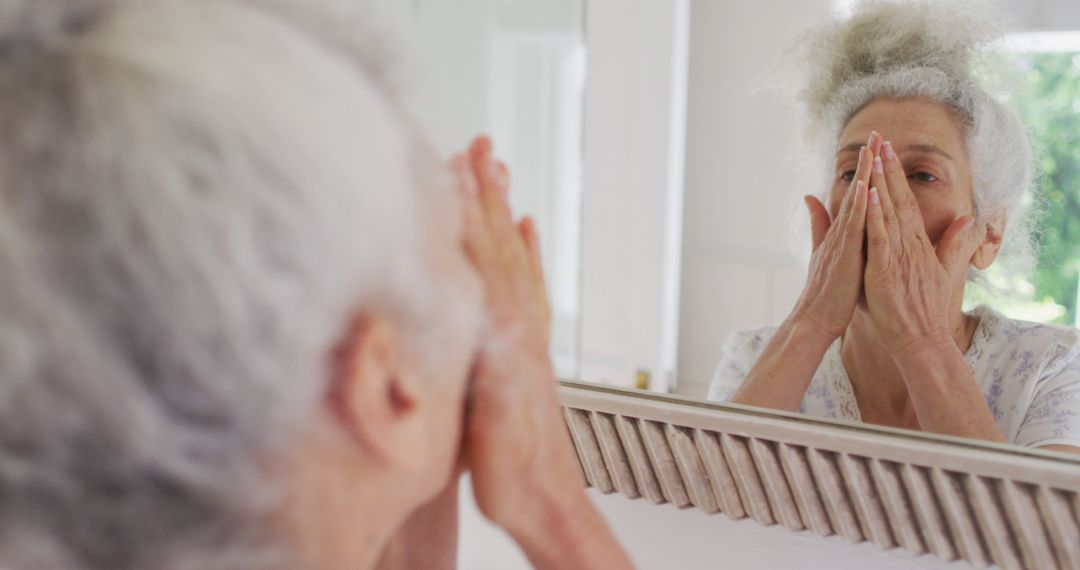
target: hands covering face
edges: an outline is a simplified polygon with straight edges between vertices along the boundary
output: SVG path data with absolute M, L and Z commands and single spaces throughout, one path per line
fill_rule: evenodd
M 538 237 L 532 220 L 527 217 L 515 223 L 508 201 L 509 181 L 507 166 L 492 159 L 492 143 L 484 137 L 476 140 L 465 155 L 457 156 L 451 163 L 459 178 L 464 214 L 464 249 L 484 285 L 489 326 L 481 342 L 474 367 L 465 432 L 465 459 L 472 474 L 475 498 L 482 513 L 517 537 L 541 533 L 533 527 L 554 509 L 552 502 L 573 499 L 584 489 L 557 398 L 556 382 L 549 358 L 550 314 L 543 279 Z
M 896 358 L 921 347 L 942 347 L 954 342 L 949 322 L 958 284 L 963 283 L 972 259 L 985 235 L 986 227 L 974 231 L 975 217 L 968 215 L 960 216 L 951 223 L 935 246 L 928 237 L 918 203 L 907 182 L 905 171 L 890 142 L 885 142 L 875 157 L 867 208 L 867 264 L 864 281 L 869 309 L 880 337 L 889 353 Z
M 904 168 L 890 143 L 883 143 L 876 131 L 860 152 L 858 168 L 835 220 L 830 220 L 828 212 L 817 198 L 807 197 L 813 229 L 813 251 L 808 282 L 796 308 L 796 315 L 832 338 L 840 336 L 851 320 L 860 292 L 864 292 L 868 308 L 880 338 L 888 352 L 896 357 L 917 347 L 933 347 L 953 342 L 949 318 L 954 309 L 958 285 L 962 285 L 972 258 L 981 243 L 985 227 L 975 232 L 973 216 L 962 216 L 953 221 L 935 247 L 928 236 L 918 203 L 908 184 Z
M 845 194 L 836 219 L 832 220 L 827 209 L 816 197 L 807 196 L 805 200 L 810 213 L 813 239 L 813 250 L 807 284 L 797 304 L 794 314 L 831 340 L 841 336 L 851 320 L 862 288 L 862 278 L 865 266 L 864 245 L 868 183 L 870 179 L 872 154 L 868 148 L 862 148 L 860 152 L 856 174 Z

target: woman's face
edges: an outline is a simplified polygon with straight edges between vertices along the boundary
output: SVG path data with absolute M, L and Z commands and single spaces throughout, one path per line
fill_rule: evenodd
M 974 214 L 971 166 L 960 124 L 949 109 L 940 103 L 927 98 L 875 99 L 855 115 L 847 124 L 840 136 L 828 206 L 831 214 L 835 218 L 844 195 L 853 179 L 860 148 L 866 144 L 872 131 L 876 130 L 885 140 L 891 142 L 906 172 L 908 183 L 918 202 L 928 235 L 935 245 L 950 224 L 959 217 Z

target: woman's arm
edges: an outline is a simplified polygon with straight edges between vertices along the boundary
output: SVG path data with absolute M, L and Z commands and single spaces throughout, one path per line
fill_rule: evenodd
M 964 437 L 1004 443 L 1006 440 L 993 417 L 970 366 L 951 337 L 937 343 L 929 342 L 912 347 L 894 358 L 904 379 L 922 430 L 934 433 Z
M 632 564 L 617 542 L 606 522 L 580 487 L 573 492 L 565 493 L 560 500 L 547 502 L 547 515 L 530 519 L 531 525 L 527 528 L 508 527 L 508 531 L 522 549 L 534 567 L 541 570 L 572 569 L 632 569 Z
M 1065 453 L 1076 454 L 1080 455 L 1080 447 L 1073 446 L 1069 445 L 1048 445 L 1035 448 L 1037 449 Z
M 793 412 L 797 410 L 811 381 L 827 350 L 836 337 L 793 314 L 779 328 L 767 344 L 736 393 L 730 402 Z
M 835 220 L 831 222 L 828 211 L 817 199 L 809 196 L 805 200 L 810 211 L 813 233 L 813 252 L 807 284 L 793 312 L 770 340 L 731 401 L 735 403 L 792 411 L 797 409 L 827 349 L 846 329 L 852 317 L 862 286 L 863 275 L 866 210 L 872 151 L 880 142 L 875 134 L 860 152 L 858 169 Z

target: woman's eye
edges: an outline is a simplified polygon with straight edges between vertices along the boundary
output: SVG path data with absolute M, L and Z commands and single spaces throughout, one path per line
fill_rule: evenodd
M 840 180 L 847 183 L 851 183 L 854 179 L 856 171 L 854 170 L 848 170 L 843 172 L 842 172 L 840 176 Z
M 912 174 L 909 177 L 923 183 L 932 183 L 938 181 L 937 177 L 927 172 L 920 171 Z

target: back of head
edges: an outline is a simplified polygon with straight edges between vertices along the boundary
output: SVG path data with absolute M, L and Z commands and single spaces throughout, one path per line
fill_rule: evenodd
M 414 188 L 447 188 L 416 177 L 439 176 L 438 163 L 393 102 L 362 27 L 362 15 L 342 1 L 278 2 L 267 0 L 8 0 L 0 4 L 0 307 L 0 566 L 24 568 L 266 568 L 275 554 L 260 522 L 276 501 L 261 466 L 322 396 L 327 351 L 354 310 L 375 306 L 415 323 L 430 318 L 429 266 L 423 257 L 427 211 L 451 204 L 450 192 L 417 193 Z

